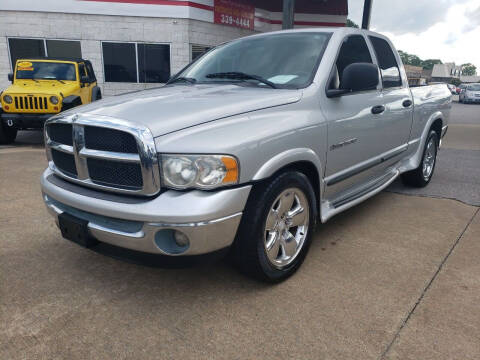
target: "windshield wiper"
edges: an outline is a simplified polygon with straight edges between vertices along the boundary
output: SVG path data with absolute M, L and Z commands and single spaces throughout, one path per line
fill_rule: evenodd
M 207 78 L 223 78 L 227 79 L 244 80 L 256 80 L 269 86 L 275 89 L 278 88 L 277 85 L 270 81 L 262 77 L 256 75 L 248 74 L 240 72 L 220 72 L 218 73 L 214 73 L 206 75 Z
M 63 84 L 65 84 L 65 82 L 59 79 L 54 79 L 56 80 Z
M 177 82 L 186 82 L 192 84 L 194 84 L 198 81 L 194 78 L 186 77 L 177 77 L 170 80 L 166 83 L 166 85 L 171 84 Z

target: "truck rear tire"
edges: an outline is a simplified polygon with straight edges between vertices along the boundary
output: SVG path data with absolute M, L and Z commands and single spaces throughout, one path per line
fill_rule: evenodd
M 431 129 L 424 147 L 423 153 L 422 160 L 417 168 L 411 171 L 405 173 L 401 175 L 402 181 L 405 185 L 418 188 L 425 187 L 430 181 L 433 175 L 436 163 L 436 158 L 438 150 L 438 146 L 439 142 L 437 133 Z
M 17 134 L 17 129 L 11 128 L 1 123 L 0 124 L 0 144 L 4 145 L 5 144 L 10 144 L 14 142 L 16 138 Z
M 259 280 L 270 282 L 279 282 L 291 276 L 301 265 L 308 251 L 316 225 L 317 218 L 316 199 L 314 191 L 308 179 L 304 174 L 294 171 L 290 171 L 278 175 L 270 183 L 254 185 L 246 206 L 233 248 L 233 259 L 240 271 Z

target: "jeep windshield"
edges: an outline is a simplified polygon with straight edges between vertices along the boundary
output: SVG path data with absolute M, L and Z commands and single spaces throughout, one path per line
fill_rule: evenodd
M 295 33 L 284 33 L 253 37 L 237 40 L 219 46 L 211 50 L 174 77 L 170 82 L 184 82 L 188 84 L 203 83 L 222 83 L 227 82 L 255 84 L 259 86 L 268 87 L 283 88 L 304 88 L 310 84 L 323 54 L 331 34 L 326 32 L 299 32 Z
M 61 80 L 76 81 L 76 76 L 75 65 L 70 63 L 39 62 L 21 61 L 17 63 L 16 75 L 16 79 L 46 80 Z

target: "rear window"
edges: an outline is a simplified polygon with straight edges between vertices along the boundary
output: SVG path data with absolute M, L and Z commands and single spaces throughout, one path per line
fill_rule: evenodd
M 48 80 L 63 80 L 76 81 L 76 76 L 75 65 L 70 63 L 61 63 L 20 61 L 17 63 L 16 74 L 16 78 L 19 79 Z
M 379 66 L 381 70 L 383 84 L 383 88 L 396 87 L 402 86 L 402 84 L 399 67 L 392 50 L 388 42 L 383 39 L 373 36 L 369 36 L 375 52 Z

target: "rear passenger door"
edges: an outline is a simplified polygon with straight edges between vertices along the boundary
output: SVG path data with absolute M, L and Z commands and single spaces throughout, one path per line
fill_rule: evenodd
M 382 143 L 384 148 L 382 152 L 386 153 L 385 159 L 390 159 L 382 165 L 386 167 L 399 160 L 402 152 L 406 150 L 410 135 L 413 118 L 413 99 L 409 88 L 407 79 L 401 73 L 399 63 L 400 59 L 395 56 L 396 52 L 387 40 L 378 36 L 369 35 L 368 37 L 371 42 L 381 74 L 382 80 L 382 90 L 383 102 L 385 109 L 382 119 L 382 124 L 388 131 L 382 132 L 381 137 L 377 140 Z

